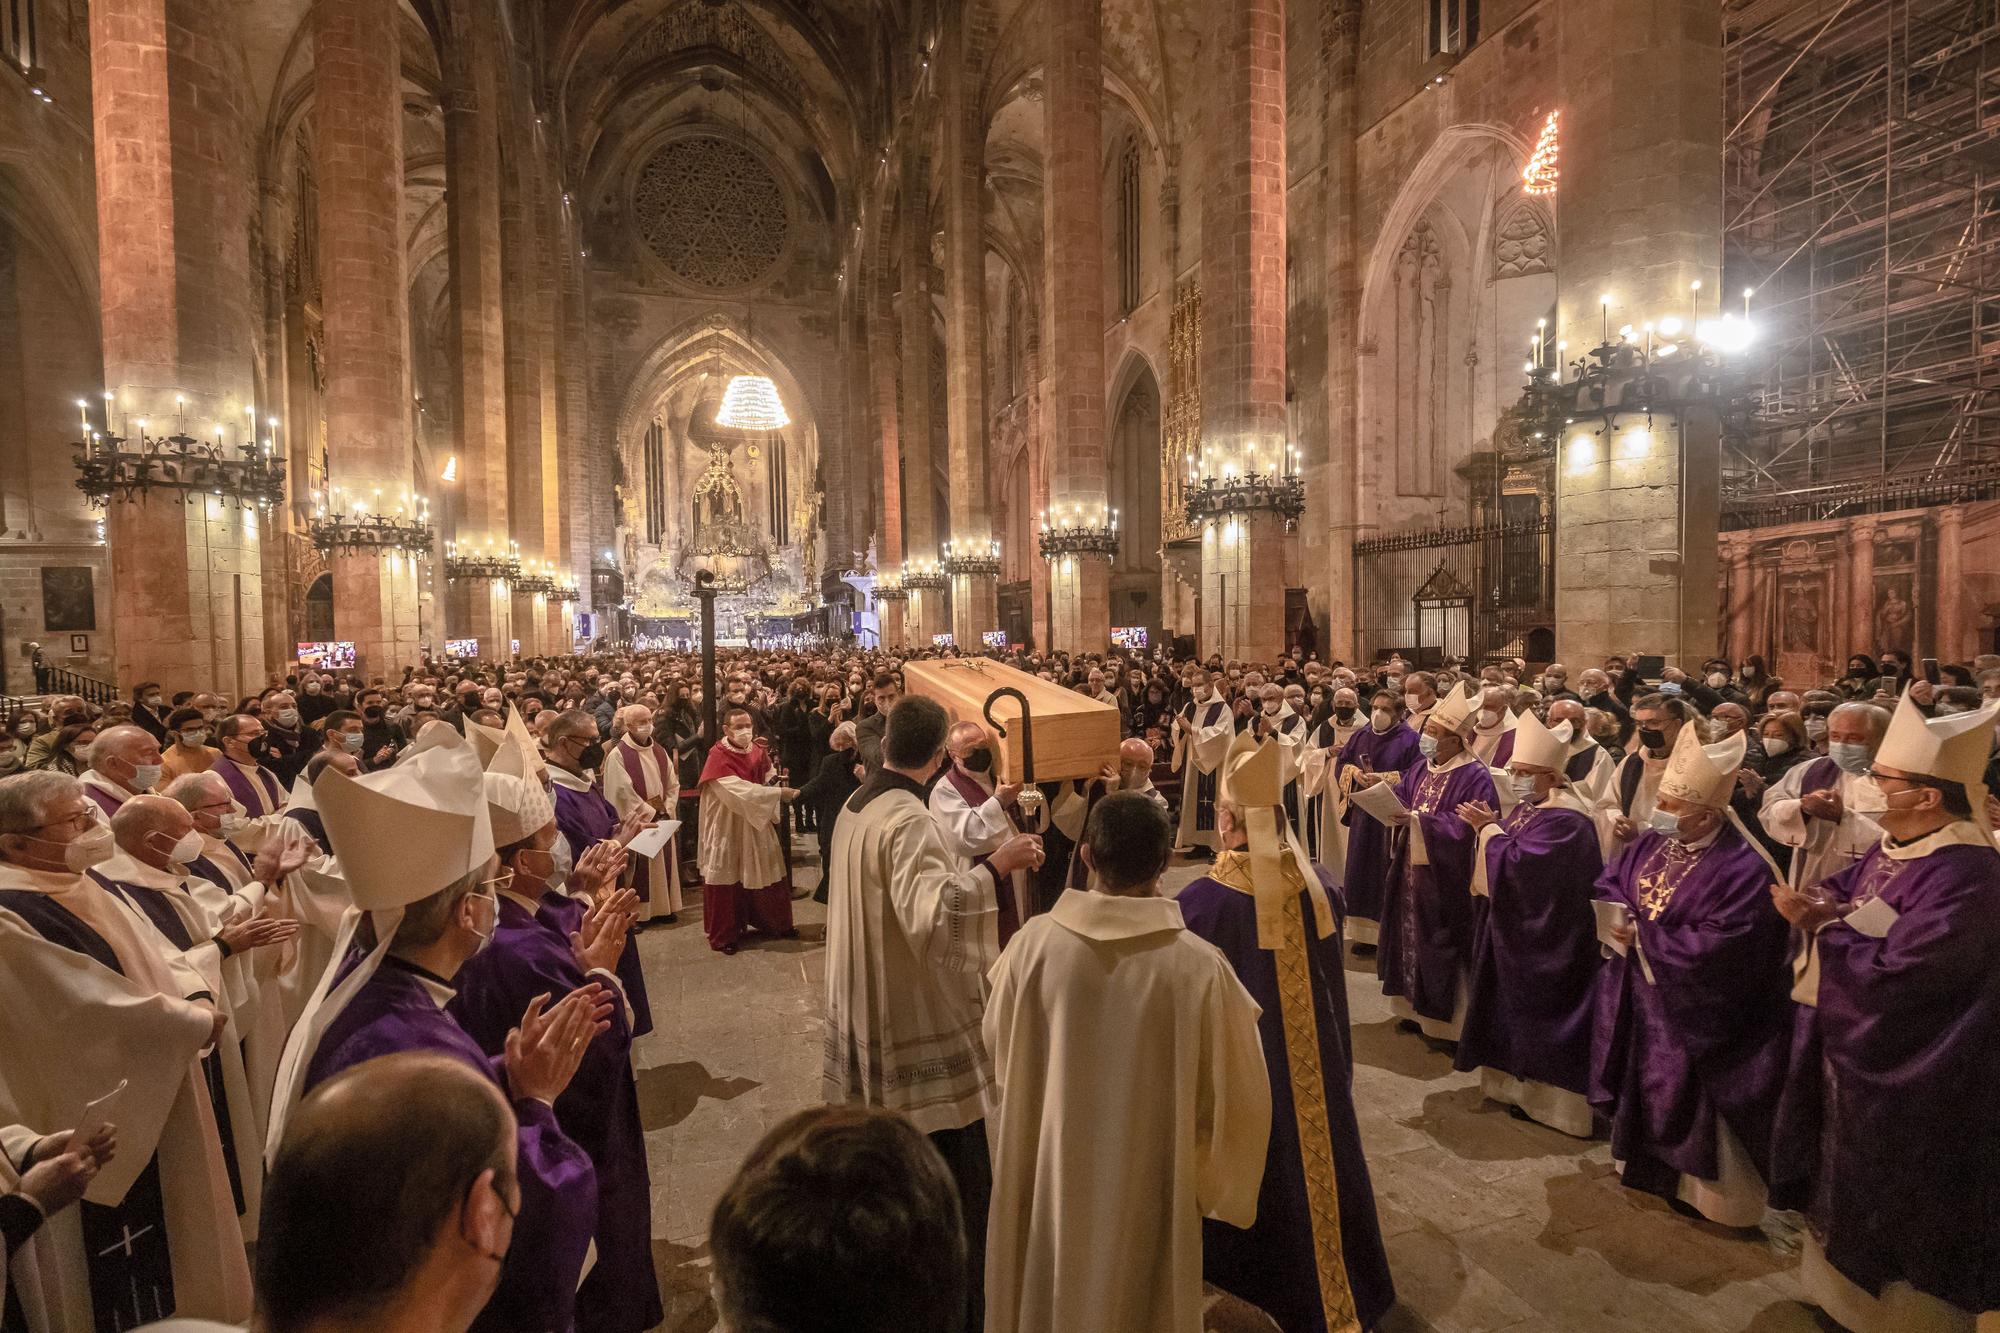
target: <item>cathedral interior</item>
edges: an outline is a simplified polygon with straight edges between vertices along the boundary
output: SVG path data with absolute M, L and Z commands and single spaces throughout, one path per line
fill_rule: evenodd
M 744 0 L 6 0 L 0 16 L 0 640 L 8 690 L 29 688 L 29 645 L 83 683 L 195 677 L 231 695 L 308 654 L 387 674 L 427 653 L 533 657 L 590 638 L 675 642 L 692 633 L 694 574 L 713 573 L 724 639 L 821 632 L 867 644 L 1103 650 L 1116 630 L 1254 661 L 1296 644 L 1330 658 L 1761 654 L 1782 677 L 1828 679 L 1852 650 L 1971 657 L 2000 634 L 2000 417 L 1988 403 L 1995 6 L 1980 0 Z

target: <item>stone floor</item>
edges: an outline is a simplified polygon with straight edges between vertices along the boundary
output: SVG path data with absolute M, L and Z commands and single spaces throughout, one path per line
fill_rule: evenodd
M 1797 1231 L 1774 1214 L 1760 1233 L 1739 1233 L 1689 1220 L 1618 1184 L 1605 1143 L 1585 1143 L 1512 1117 L 1480 1098 L 1474 1078 L 1453 1072 L 1448 1053 L 1394 1024 L 1365 960 L 1349 960 L 1348 985 L 1356 1062 L 1355 1097 L 1400 1303 L 1381 1326 L 1384 1333 L 1479 1333 L 1484 1330 L 1805 1333 L 1830 1327 L 1796 1298 Z M 797 903 L 800 939 L 752 945 L 731 958 L 708 951 L 694 900 L 675 925 L 649 927 L 640 939 L 657 1029 L 637 1046 L 639 1089 L 653 1183 L 656 1255 L 671 1333 L 705 1333 L 717 1324 L 707 1294 L 706 1224 L 711 1208 L 748 1148 L 787 1113 L 818 1102 L 824 911 L 809 901 Z M 1169 891 L 1192 879 L 1198 868 L 1175 866 Z M 802 864 L 800 881 L 813 883 L 817 872 Z

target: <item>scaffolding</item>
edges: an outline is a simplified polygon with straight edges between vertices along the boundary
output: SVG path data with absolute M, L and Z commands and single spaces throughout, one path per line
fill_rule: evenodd
M 1752 288 L 1762 384 L 1751 433 L 1725 450 L 1725 508 L 1746 513 L 1782 502 L 1822 517 L 1848 512 L 1878 487 L 1985 472 L 2000 463 L 2000 291 L 2000 217 L 2000 0 L 1728 0 L 1723 4 L 1725 123 L 1725 292 L 1732 303 Z

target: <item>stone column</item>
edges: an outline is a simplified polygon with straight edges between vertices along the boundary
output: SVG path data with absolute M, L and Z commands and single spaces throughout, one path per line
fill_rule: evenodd
M 1289 438 L 1285 393 L 1286 271 L 1285 13 L 1283 0 L 1238 0 L 1219 9 L 1210 136 L 1211 169 L 1203 193 L 1203 438 L 1206 475 L 1270 477 L 1284 469 Z M 1203 530 L 1200 650 L 1252 661 L 1271 662 L 1284 647 L 1284 524 L 1279 517 L 1267 511 L 1219 516 Z
M 579 509 L 590 490 L 585 473 L 590 435 L 589 374 L 589 333 L 579 247 L 568 225 L 567 206 L 559 203 L 552 249 L 561 287 L 559 316 L 562 332 L 556 343 L 557 405 L 557 473 L 561 484 L 550 492 L 558 511 L 553 558 L 561 570 L 581 587 L 588 584 L 591 564 L 588 511 Z M 550 650 L 558 653 L 568 651 L 575 641 L 575 601 L 550 603 L 547 633 Z
M 89 7 L 103 358 L 111 430 L 135 438 L 143 417 L 149 434 L 214 439 L 217 424 L 231 449 L 253 437 L 254 348 L 262 289 L 250 273 L 249 221 L 254 207 L 249 117 L 233 10 L 201 0 L 100 0 Z M 259 514 L 214 496 L 183 505 L 178 495 L 157 492 L 145 499 L 113 500 L 107 513 L 117 674 L 123 684 L 149 679 L 236 697 L 263 679 L 263 632 Z
M 1754 628 L 1764 610 L 1757 585 L 1757 575 L 1751 564 L 1752 544 L 1744 534 L 1729 534 L 1722 538 L 1728 562 L 1728 609 L 1727 634 L 1718 651 L 1735 662 L 1752 653 L 1764 651 L 1754 644 Z M 1771 670 L 1776 671 L 1774 658 L 1766 664 Z
M 1720 10 L 1705 0 L 1569 0 L 1562 10 L 1562 176 L 1558 208 L 1562 257 L 1559 330 L 1572 347 L 1594 344 L 1600 331 L 1600 299 L 1610 297 L 1609 328 L 1689 315 L 1691 282 L 1703 283 L 1703 318 L 1714 318 L 1720 283 L 1722 222 Z M 1595 661 L 1610 650 L 1661 654 L 1685 667 L 1710 654 L 1716 640 L 1720 422 L 1706 409 L 1682 415 L 1655 413 L 1649 441 L 1635 441 L 1621 420 L 1619 439 L 1565 440 L 1559 462 L 1555 583 L 1559 654 L 1569 661 Z M 1643 83 L 1645 108 L 1636 115 L 1630 101 L 1634 78 Z
M 414 513 L 407 359 L 407 284 L 402 212 L 403 193 L 401 65 L 397 42 L 383 40 L 399 23 L 396 0 L 317 0 L 313 7 L 314 121 L 327 378 L 325 405 L 330 480 L 343 498 L 388 512 Z M 331 556 L 337 637 L 355 642 L 358 671 L 393 679 L 419 656 L 417 558 L 400 552 L 334 551 Z
M 985 245 L 983 219 L 983 153 L 985 137 L 979 97 L 981 60 L 980 35 L 968 30 L 966 6 L 948 6 L 944 20 L 943 171 L 949 321 L 947 330 L 951 538 L 957 550 L 982 554 L 994 535 L 989 470 L 989 406 L 986 388 Z M 978 650 L 983 632 L 999 628 L 996 574 L 953 574 L 951 582 L 951 631 L 961 649 Z
M 1968 661 L 1973 656 L 1972 645 L 1966 642 L 1965 617 L 1967 596 L 1964 573 L 1963 533 L 1963 506 L 1949 503 L 1934 512 L 1937 545 L 1936 584 L 1938 591 L 1933 623 L 1935 627 L 1931 654 L 1946 662 Z
M 486 7 L 475 0 L 449 0 L 449 34 L 444 47 L 446 91 L 446 150 L 449 187 L 448 254 L 452 285 L 451 324 L 458 381 L 456 529 L 452 536 L 460 552 L 509 549 L 506 367 L 501 234 L 501 89 L 497 30 Z M 448 618 L 450 636 L 478 638 L 483 658 L 504 659 L 513 635 L 511 598 L 504 580 L 466 579 L 450 582 Z
M 548 264 L 540 222 L 542 185 L 536 126 L 525 102 L 517 97 L 509 102 L 508 133 L 502 155 L 501 258 L 505 345 L 504 368 L 507 436 L 507 514 L 511 540 L 518 545 L 524 571 L 541 574 L 547 545 L 545 492 L 554 488 L 545 473 L 545 438 L 553 433 L 544 391 L 545 370 L 553 368 L 553 301 L 543 299 Z M 513 636 L 526 656 L 543 655 L 547 599 L 517 586 L 511 589 Z
M 919 150 L 911 150 L 905 158 L 900 205 L 900 325 L 902 384 L 898 434 L 902 453 L 903 558 L 905 562 L 933 562 L 940 556 L 933 469 L 931 238 L 927 164 Z M 944 632 L 949 624 L 941 614 L 941 592 L 920 590 L 911 594 L 907 614 L 907 633 L 913 646 L 929 647 L 932 634 Z
M 1326 133 L 1325 212 L 1331 251 L 1326 296 L 1329 445 L 1323 468 L 1307 467 L 1309 495 L 1324 495 L 1326 608 L 1320 653 L 1323 660 L 1359 661 L 1362 655 L 1357 626 L 1356 573 L 1352 548 L 1359 535 L 1358 317 L 1361 297 L 1360 254 L 1355 232 L 1355 204 L 1360 188 L 1357 154 L 1357 114 L 1361 0 L 1334 0 L 1324 21 L 1329 24 Z
M 869 359 L 874 379 L 875 407 L 881 457 L 881 495 L 877 577 L 900 573 L 904 552 L 901 440 L 897 379 L 896 321 L 887 246 L 878 244 L 871 313 L 868 318 Z M 882 646 L 901 647 L 905 641 L 905 610 L 901 601 L 877 603 L 878 625 Z
M 1108 516 L 1103 289 L 1104 248 L 1101 189 L 1102 123 L 1102 0 L 1048 0 L 1045 55 L 1045 340 L 1043 348 L 1048 388 L 1043 418 L 1049 517 L 1074 514 L 1096 524 Z M 1050 564 L 1050 637 L 1044 648 L 1074 652 L 1103 651 L 1109 647 L 1109 556 L 1064 554 Z
M 1875 547 L 1878 528 L 1876 520 L 1870 515 L 1856 521 L 1851 530 L 1853 542 L 1849 570 L 1849 640 L 1833 654 L 1837 670 L 1844 671 L 1847 657 L 1857 653 L 1873 656 L 1876 650 L 1875 639 L 1874 580 Z

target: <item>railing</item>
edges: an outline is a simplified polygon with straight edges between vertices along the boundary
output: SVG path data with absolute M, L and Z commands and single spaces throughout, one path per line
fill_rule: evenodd
M 114 684 L 62 667 L 45 667 L 38 674 L 37 685 L 43 695 L 73 695 L 98 704 L 107 703 L 119 698 L 119 691 Z
M 1545 518 L 1534 521 L 1480 526 L 1443 526 L 1405 531 L 1355 542 L 1352 551 L 1357 556 L 1426 549 L 1440 549 L 1477 544 L 1492 540 L 1521 539 L 1546 535 L 1552 531 L 1552 522 Z
M 1555 526 L 1547 515 L 1530 520 L 1480 525 L 1440 526 L 1382 534 L 1353 544 L 1360 579 L 1409 579 L 1407 591 L 1413 600 L 1438 601 L 1432 594 L 1442 585 L 1459 590 L 1452 599 L 1465 606 L 1465 643 L 1420 643 L 1406 646 L 1437 649 L 1481 661 L 1501 652 L 1516 653 L 1531 632 L 1553 627 Z M 1436 565 L 1419 571 L 1406 563 L 1370 568 L 1370 561 L 1401 553 L 1437 551 Z M 1422 638 L 1424 618 L 1416 616 Z
M 1737 530 L 1825 520 L 1831 518 L 1928 507 L 2000 497 L 2000 464 L 1975 464 L 1954 469 L 1950 474 L 1921 477 L 1881 477 L 1760 495 L 1744 495 L 1725 501 L 1720 527 L 1724 530 Z

